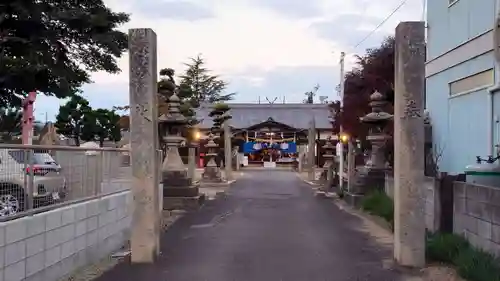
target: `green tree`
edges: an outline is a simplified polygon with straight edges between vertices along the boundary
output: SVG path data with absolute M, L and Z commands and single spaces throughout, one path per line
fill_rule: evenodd
M 114 110 L 102 109 L 101 108 L 92 111 L 89 115 L 89 117 L 85 119 L 84 127 L 82 135 L 82 139 L 87 141 L 91 141 L 95 140 L 99 141 L 100 147 L 103 147 L 105 139 L 106 140 L 117 142 L 121 140 L 121 128 L 119 124 L 120 116 L 113 111 Z
M 186 63 L 187 68 L 184 74 L 180 76 L 180 83 L 175 82 L 175 70 L 171 68 L 165 68 L 160 71 L 160 78 L 158 82 L 158 109 L 159 115 L 168 113 L 168 107 L 167 102 L 169 97 L 176 91 L 181 101 L 180 110 L 183 115 L 188 119 L 188 126 L 192 126 L 198 122 L 194 108 L 197 108 L 201 102 L 205 102 L 216 103 L 228 101 L 234 98 L 235 93 L 224 94 L 228 83 L 221 79 L 216 75 L 211 74 L 211 71 L 206 68 L 204 59 L 200 55 L 195 58 L 191 58 L 190 63 Z M 128 105 L 124 106 L 115 106 L 114 109 L 119 110 L 128 110 L 131 108 Z M 121 127 L 128 128 L 128 120 L 122 120 Z M 186 133 L 187 137 L 191 134 Z
M 160 79 L 158 83 L 158 90 L 159 94 L 158 98 L 159 102 L 159 114 L 168 114 L 168 99 L 176 90 L 181 101 L 180 110 L 183 115 L 190 121 L 190 124 L 196 121 L 194 119 L 195 113 L 193 107 L 190 101 L 191 96 L 186 90 L 181 90 L 181 86 L 177 86 L 175 79 L 175 70 L 169 68 L 165 68 L 160 71 Z
M 127 49 L 127 36 L 116 28 L 129 21 L 129 16 L 124 13 L 114 13 L 100 0 L 64 1 L 49 0 L 39 1 L 26 1 L 4 0 L 0 6 L 1 17 L 0 24 L 0 106 L 21 106 L 22 97 L 28 92 L 36 90 L 43 94 L 60 98 L 66 98 L 75 95 L 83 84 L 90 83 L 90 72 L 101 71 L 116 73 L 120 70 L 115 60 Z
M 57 133 L 74 139 L 76 145 L 79 146 L 80 144 L 80 139 L 89 139 L 88 133 L 92 131 L 89 127 L 85 128 L 85 125 L 89 126 L 92 115 L 92 109 L 89 104 L 88 100 L 78 95 L 74 95 L 64 106 L 60 106 L 58 115 L 56 117 L 56 123 L 53 125 L 56 127 Z
M 220 78 L 218 75 L 213 75 L 210 70 L 205 67 L 205 61 L 199 54 L 196 58 L 191 58 L 189 63 L 184 63 L 187 68 L 184 74 L 180 76 L 181 80 L 179 88 L 179 96 L 187 100 L 193 108 L 198 107 L 201 102 L 206 102 L 215 103 L 233 100 L 235 93 L 231 93 L 227 94 L 225 93 L 228 83 Z
M 18 108 L 0 108 L 0 136 L 1 140 L 11 140 L 13 136 L 21 134 L 22 130 L 23 115 L 21 110 Z

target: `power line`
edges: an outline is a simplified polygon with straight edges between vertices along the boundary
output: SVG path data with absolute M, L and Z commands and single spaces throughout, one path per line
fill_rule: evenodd
M 407 1 L 408 0 L 403 0 L 386 18 L 369 33 L 352 48 L 356 48 L 366 41 L 367 39 L 391 18 Z

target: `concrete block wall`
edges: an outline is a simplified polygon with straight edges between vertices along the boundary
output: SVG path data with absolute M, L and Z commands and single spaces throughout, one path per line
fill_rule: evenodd
M 423 188 L 425 188 L 425 209 L 424 207 L 425 214 L 425 218 L 426 228 L 430 231 L 435 231 L 439 229 L 440 208 L 439 210 L 440 204 L 439 193 L 437 189 L 435 179 L 431 177 L 425 177 L 424 182 Z M 392 176 L 386 174 L 385 181 L 385 192 L 390 198 L 394 199 L 394 180 Z
M 472 245 L 489 252 L 500 257 L 500 188 L 470 184 L 463 182 L 454 182 L 454 232 L 466 237 Z
M 129 239 L 131 219 L 131 194 L 128 190 L 92 200 L 21 218 L 6 222 L 0 223 L 0 281 L 14 281 L 27 280 L 56 281 L 81 267 L 94 263 L 122 247 Z

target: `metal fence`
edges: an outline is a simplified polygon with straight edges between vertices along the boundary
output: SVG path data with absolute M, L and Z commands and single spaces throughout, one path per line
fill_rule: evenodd
M 17 216 L 51 206 L 55 206 L 120 191 L 130 188 L 130 174 L 131 176 L 129 153 L 128 149 L 100 148 L 91 148 L 60 146 L 18 145 L 0 144 L 0 219 L 8 217 Z

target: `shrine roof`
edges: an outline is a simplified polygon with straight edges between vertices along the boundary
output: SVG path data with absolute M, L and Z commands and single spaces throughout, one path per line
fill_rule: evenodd
M 310 121 L 314 118 L 317 129 L 330 129 L 331 125 L 329 117 L 330 113 L 328 105 L 324 104 L 260 104 L 238 103 L 228 103 L 229 107 L 231 108 L 229 112 L 232 116 L 231 123 L 232 128 L 244 129 L 264 122 L 270 118 L 275 121 L 297 129 L 308 129 Z M 213 104 L 205 104 L 196 109 L 197 118 L 202 122 L 198 125 L 200 129 L 207 129 L 212 127 L 212 118 L 208 116 L 213 107 Z

